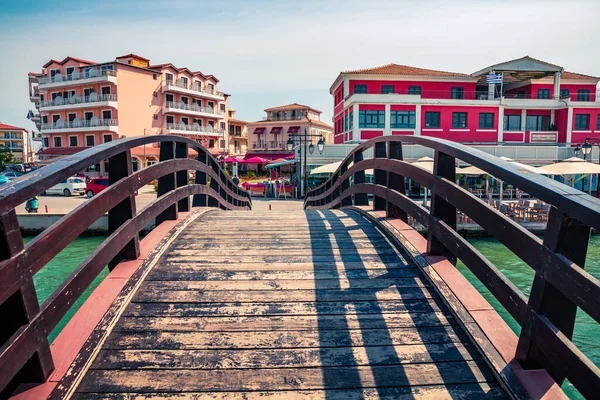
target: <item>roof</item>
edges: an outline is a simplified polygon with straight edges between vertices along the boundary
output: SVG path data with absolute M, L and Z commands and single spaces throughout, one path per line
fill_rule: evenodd
M 171 63 L 165 63 L 163 64 L 158 64 L 152 65 L 147 68 L 152 69 L 157 69 L 170 68 L 178 72 L 186 72 L 193 76 L 200 76 L 204 78 L 205 79 L 212 79 L 217 82 L 221 82 L 214 75 L 210 74 L 206 75 L 199 71 L 192 71 L 186 67 L 180 68 L 177 67 Z
M 390 75 L 403 75 L 426 76 L 439 76 L 462 77 L 469 77 L 468 74 L 444 71 L 421 68 L 390 63 L 390 64 L 369 68 L 355 70 L 343 71 L 342 74 L 367 74 Z
M 309 123 L 313 125 L 323 127 L 333 131 L 333 126 L 321 121 L 310 119 L 305 117 L 298 120 L 264 120 L 252 122 L 248 123 L 250 129 L 254 129 L 258 127 L 267 127 L 271 128 L 273 125 L 278 126 L 286 126 L 286 127 L 304 124 Z
M 322 111 L 313 108 L 309 106 L 296 103 L 286 105 L 273 107 L 264 110 L 265 112 L 280 111 L 299 109 L 299 108 L 303 109 L 307 109 L 320 113 L 322 113 Z
M 124 55 L 117 57 L 116 58 L 116 59 L 123 58 L 131 57 L 143 60 L 149 62 L 150 60 L 146 58 L 140 56 L 133 53 L 129 53 L 131 54 Z
M 548 73 L 561 72 L 565 69 L 560 66 L 536 59 L 529 56 L 525 56 L 520 58 L 492 65 L 472 74 L 472 76 L 478 76 L 482 74 L 486 74 L 493 70 L 497 72 L 507 71 L 520 72 L 543 72 Z
M 571 79 L 575 80 L 579 79 L 583 80 L 584 79 L 600 79 L 599 77 L 597 77 L 566 71 L 562 73 L 561 78 L 564 79 Z
M 59 61 L 52 59 L 46 63 L 43 67 L 44 69 L 53 63 L 57 63 L 58 64 L 63 65 L 70 60 L 71 60 L 86 64 L 96 64 L 96 62 L 77 58 L 69 56 L 68 56 L 61 61 Z
M 27 131 L 26 129 L 10 125 L 6 124 L 0 123 L 0 130 L 14 130 Z
M 47 147 L 49 148 L 44 148 L 36 153 L 39 155 L 70 155 L 86 149 L 90 147 Z
M 245 124 L 247 123 L 247 121 L 233 118 L 227 120 L 229 121 L 229 122 Z

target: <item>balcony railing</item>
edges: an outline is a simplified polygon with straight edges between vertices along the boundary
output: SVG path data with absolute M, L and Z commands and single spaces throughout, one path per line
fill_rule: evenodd
M 84 120 L 76 119 L 72 121 L 59 121 L 52 123 L 46 123 L 42 124 L 42 129 L 69 129 L 86 128 L 93 127 L 114 126 L 118 125 L 118 119 L 101 119 L 93 118 L 90 120 Z
M 58 96 L 53 100 L 41 102 L 40 107 L 49 107 L 66 105 L 70 105 L 101 102 L 116 101 L 118 100 L 116 94 L 99 94 L 93 93 L 88 96 L 75 95 L 67 98 L 63 98 L 62 96 Z
M 199 85 L 194 83 L 194 84 L 189 85 L 180 80 L 176 81 L 166 80 L 165 85 L 167 89 L 174 88 L 180 88 L 189 90 L 194 91 L 200 93 L 218 96 L 224 97 L 224 93 L 216 90 L 216 89 L 208 87 L 203 88 Z
M 217 135 L 223 135 L 225 130 L 214 127 L 210 125 L 203 126 L 198 124 L 194 124 L 190 125 L 182 123 L 168 123 L 165 125 L 165 129 L 172 130 L 176 130 L 190 132 L 209 133 L 213 133 Z
M 269 143 L 269 148 L 276 149 L 282 149 L 284 148 L 284 144 L 281 142 L 276 141 L 272 141 L 270 142 Z
M 75 71 L 70 74 L 66 75 L 61 74 L 57 74 L 50 78 L 46 77 L 41 77 L 39 80 L 39 84 L 44 84 L 62 82 L 75 81 L 84 79 L 88 79 L 107 76 L 116 76 L 115 71 L 111 70 L 106 70 L 90 69 L 83 72 Z
M 172 108 L 189 111 L 199 112 L 218 115 L 224 115 L 224 112 L 216 109 L 212 107 L 203 107 L 193 102 L 191 105 L 180 102 L 166 102 L 166 108 Z
M 21 140 L 22 138 L 22 136 L 18 136 L 15 134 L 9 134 L 5 133 L 3 137 L 0 137 L 0 139 L 14 139 Z
M 301 120 L 306 116 L 300 115 L 301 116 L 296 115 L 295 116 L 291 116 L 283 117 L 284 116 L 276 117 L 263 117 L 262 120 L 265 121 L 286 121 Z

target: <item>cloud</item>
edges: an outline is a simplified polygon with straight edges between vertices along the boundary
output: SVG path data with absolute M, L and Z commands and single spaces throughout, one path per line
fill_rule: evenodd
M 49 58 L 62 58 L 68 55 L 99 61 L 108 61 L 121 54 L 135 52 L 157 63 L 169 62 L 216 75 L 221 81 L 221 89 L 232 94 L 230 104 L 237 109 L 239 119 L 260 120 L 266 107 L 291 102 L 307 103 L 324 111 L 323 121 L 331 122 L 332 102 L 328 89 L 340 71 L 386 64 L 391 62 L 452 71 L 473 72 L 493 63 L 528 55 L 561 65 L 569 70 L 600 76 L 594 54 L 598 46 L 599 29 L 594 17 L 600 10 L 600 4 L 593 1 L 420 1 L 301 1 L 231 1 L 220 3 L 191 1 L 110 1 L 76 4 L 72 2 L 39 3 L 28 10 L 10 9 L 0 15 L 0 21 L 5 28 L 0 39 L 0 54 L 4 55 L 0 68 L 0 76 L 4 77 L 3 94 L 0 98 L 0 120 L 30 128 L 32 124 L 25 120 L 26 110 L 32 107 L 27 94 L 27 71 L 38 71 Z

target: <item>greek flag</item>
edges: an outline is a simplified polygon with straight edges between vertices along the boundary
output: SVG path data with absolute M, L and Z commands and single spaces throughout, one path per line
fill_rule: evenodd
M 501 74 L 488 74 L 486 77 L 486 82 L 487 84 L 491 84 L 502 83 L 503 75 Z

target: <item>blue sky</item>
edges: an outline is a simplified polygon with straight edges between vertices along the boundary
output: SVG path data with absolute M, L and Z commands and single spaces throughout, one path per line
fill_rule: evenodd
M 27 71 L 38 71 L 50 58 L 61 59 L 69 55 L 99 62 L 113 60 L 116 56 L 133 52 L 150 59 L 152 63 L 171 62 L 178 66 L 213 74 L 219 78 L 221 90 L 231 94 L 230 105 L 238 111 L 238 117 L 250 121 L 260 119 L 265 108 L 295 102 L 307 104 L 324 111 L 322 120 L 331 122 L 332 100 L 328 90 L 340 71 L 394 63 L 461 72 L 473 72 L 493 63 L 528 55 L 560 65 L 571 71 L 600 76 L 597 52 L 600 42 L 600 29 L 595 18 L 600 11 L 600 2 L 592 0 L 508 0 L 500 1 L 478 0 L 422 0 L 418 2 L 401 0 L 303 0 L 215 1 L 193 0 L 121 0 L 71 1 L 3 0 L 0 9 L 0 55 L 0 76 L 4 77 L 0 100 L 0 121 L 30 129 L 35 126 L 24 117 L 31 106 L 27 91 Z

